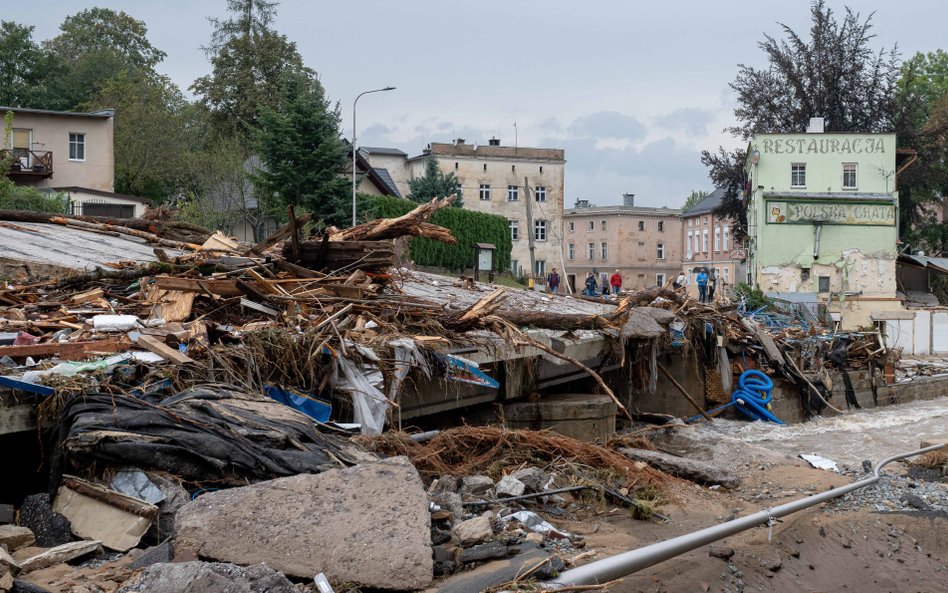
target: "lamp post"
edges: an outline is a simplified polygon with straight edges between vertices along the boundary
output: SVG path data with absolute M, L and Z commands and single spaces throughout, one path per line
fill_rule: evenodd
M 358 100 L 365 94 L 396 90 L 392 85 L 387 87 L 365 91 L 357 95 L 353 103 L 353 123 L 352 146 L 352 226 L 355 226 L 357 221 L 356 208 L 356 190 L 357 182 L 356 178 L 357 158 L 356 129 L 356 108 Z

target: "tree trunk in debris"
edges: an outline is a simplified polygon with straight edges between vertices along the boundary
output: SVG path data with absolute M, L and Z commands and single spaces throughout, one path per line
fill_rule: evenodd
M 454 245 L 457 241 L 449 229 L 426 222 L 437 210 L 451 205 L 455 201 L 455 196 L 441 199 L 435 199 L 430 202 L 419 206 L 401 217 L 389 219 L 378 219 L 346 229 L 329 232 L 330 241 L 374 240 L 391 239 L 408 235 L 426 237 Z
M 90 223 L 116 225 L 139 231 L 155 234 L 170 240 L 192 243 L 203 243 L 212 233 L 206 229 L 195 225 L 179 221 L 154 221 L 139 219 L 123 219 L 107 217 L 89 216 L 77 216 L 43 212 L 8 210 L 0 210 L 0 220 L 14 222 L 37 223 L 51 223 L 53 218 L 62 218 Z

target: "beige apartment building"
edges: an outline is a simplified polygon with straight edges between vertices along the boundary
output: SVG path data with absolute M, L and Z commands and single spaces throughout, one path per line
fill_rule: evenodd
M 566 265 L 566 279 L 574 289 L 583 290 L 587 273 L 591 272 L 597 275 L 600 287 L 618 269 L 623 279 L 623 290 L 638 289 L 665 284 L 676 276 L 681 268 L 681 210 L 664 207 L 635 207 L 633 194 L 623 194 L 623 205 L 597 207 L 584 200 L 577 200 L 574 208 L 566 210 L 563 216 Z
M 114 193 L 113 112 L 109 110 L 87 113 L 54 111 L 0 106 L 0 114 L 13 113 L 12 131 L 0 151 L 13 157 L 9 177 L 15 184 L 32 186 L 41 191 L 66 193 L 70 198 L 75 214 L 133 217 L 143 214 L 148 199 Z
M 718 279 L 716 295 L 724 295 L 728 289 L 736 283 L 746 281 L 746 253 L 742 243 L 733 240 L 731 220 L 717 216 L 713 213 L 723 199 L 725 190 L 720 188 L 715 190 L 706 197 L 681 213 L 682 269 L 688 275 L 691 282 L 688 288 L 689 293 L 697 299 L 698 293 L 695 278 L 700 268 L 715 269 Z

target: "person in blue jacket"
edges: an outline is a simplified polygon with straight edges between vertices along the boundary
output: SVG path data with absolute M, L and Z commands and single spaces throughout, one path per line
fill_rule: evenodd
M 598 289 L 598 284 L 595 275 L 590 271 L 587 275 L 585 282 L 585 294 L 588 296 L 596 296 Z
M 698 287 L 699 291 L 699 299 L 701 303 L 705 303 L 707 300 L 707 290 L 709 278 L 708 275 L 703 268 L 696 276 L 696 283 Z

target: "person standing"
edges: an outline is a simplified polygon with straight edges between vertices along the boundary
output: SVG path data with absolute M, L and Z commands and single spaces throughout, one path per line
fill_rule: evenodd
M 678 289 L 687 286 L 690 282 L 688 277 L 683 270 L 681 271 L 678 276 L 673 283 L 673 288 Z
M 597 285 L 597 281 L 595 275 L 590 271 L 587 275 L 585 282 L 585 294 L 588 296 L 596 296 L 598 286 Z
M 547 285 L 550 292 L 554 293 L 558 293 L 558 287 L 560 283 L 560 278 L 558 274 L 557 269 L 553 267 L 547 277 Z
M 617 295 L 620 291 L 622 286 L 622 277 L 619 269 L 616 269 L 614 274 L 610 277 L 610 284 L 612 288 L 612 293 Z
M 699 293 L 699 301 L 703 303 L 707 302 L 708 275 L 704 269 L 700 270 L 696 277 L 696 283 L 698 287 Z
M 714 302 L 714 296 L 716 289 L 718 281 L 718 276 L 716 271 L 713 267 L 709 272 L 708 291 L 707 302 L 712 303 Z

